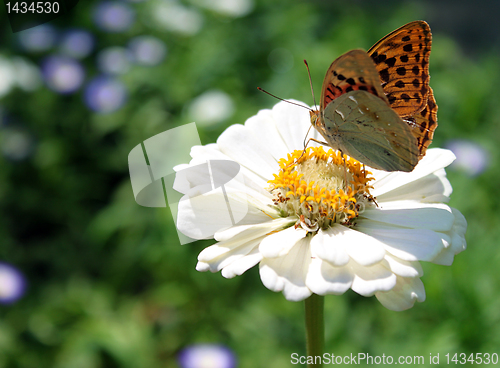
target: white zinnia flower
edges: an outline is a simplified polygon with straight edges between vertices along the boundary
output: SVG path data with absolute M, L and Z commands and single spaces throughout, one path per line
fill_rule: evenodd
M 375 295 L 384 306 L 393 310 L 404 310 L 412 307 L 415 301 L 425 301 L 425 291 L 420 278 L 423 274 L 419 261 L 426 261 L 451 266 L 455 254 L 465 250 L 466 220 L 460 212 L 446 205 L 452 190 L 444 170 L 455 158 L 451 151 L 431 148 L 412 172 L 386 172 L 369 169 L 372 175 L 363 171 L 363 166 L 351 159 L 344 163 L 339 153 L 326 152 L 320 147 L 312 148 L 298 160 L 302 153 L 304 136 L 310 125 L 308 110 L 281 101 L 271 110 L 264 110 L 247 120 L 245 125 L 233 125 L 223 132 L 215 144 L 192 147 L 190 164 L 176 167 L 177 175 L 174 188 L 185 195 L 179 204 L 177 226 L 180 231 L 194 239 L 213 238 L 219 242 L 201 251 L 196 270 L 218 272 L 228 278 L 240 275 L 259 262 L 262 282 L 270 290 L 283 292 L 286 299 L 293 301 L 303 300 L 313 294 L 341 294 L 350 289 L 364 296 Z M 225 190 L 207 190 L 207 178 L 195 169 L 188 175 L 181 175 L 182 171 L 207 162 L 207 160 L 230 160 L 241 164 L 240 175 L 225 185 Z M 219 203 L 245 203 L 246 217 L 229 228 L 220 219 L 227 218 L 228 207 Z M 235 177 L 228 172 L 235 168 L 228 165 L 227 177 Z M 351 184 L 345 189 L 345 178 Z

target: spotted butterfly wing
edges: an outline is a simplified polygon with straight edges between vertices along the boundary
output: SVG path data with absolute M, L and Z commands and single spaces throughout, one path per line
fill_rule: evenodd
M 428 69 L 432 38 L 429 25 L 423 21 L 415 21 L 407 24 L 390 33 L 375 44 L 368 52 L 372 59 L 379 74 L 384 92 L 388 99 L 390 105 L 410 127 L 412 133 L 417 140 L 419 149 L 419 159 L 423 157 L 432 140 L 434 132 L 437 126 L 437 107 L 432 90 L 429 85 L 429 73 Z
M 339 150 L 357 160 L 374 168 L 389 171 L 412 171 L 418 160 L 419 151 L 417 141 L 410 128 L 391 107 L 380 82 L 379 74 L 371 58 L 364 50 L 353 50 L 341 56 L 332 63 L 327 72 L 323 83 L 319 111 L 311 112 L 311 122 L 331 147 Z

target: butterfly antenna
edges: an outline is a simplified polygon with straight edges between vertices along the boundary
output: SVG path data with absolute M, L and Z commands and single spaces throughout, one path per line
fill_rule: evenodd
M 305 106 L 292 102 L 276 96 L 265 90 L 260 87 L 257 87 L 258 90 L 267 94 L 277 99 L 294 105 L 299 106 L 303 108 L 305 108 L 311 111 L 312 111 L 311 109 Z
M 311 91 L 313 98 L 314 106 L 316 106 L 315 96 L 313 88 L 311 76 L 309 67 L 307 62 L 304 58 L 304 62 L 306 66 L 308 74 L 310 85 Z

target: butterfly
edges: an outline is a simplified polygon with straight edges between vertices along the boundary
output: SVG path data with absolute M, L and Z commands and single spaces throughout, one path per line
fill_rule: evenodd
M 411 172 L 425 153 L 432 140 L 433 134 L 437 126 L 437 107 L 429 81 L 428 64 L 432 41 L 429 25 L 423 21 L 413 21 L 387 35 L 366 52 L 362 50 L 352 50 L 337 58 L 328 69 L 323 83 L 319 110 L 310 111 L 311 123 L 327 142 L 321 142 L 373 168 L 388 171 L 398 171 Z

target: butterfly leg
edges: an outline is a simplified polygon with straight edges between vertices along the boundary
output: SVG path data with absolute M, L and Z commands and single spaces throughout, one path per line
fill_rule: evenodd
M 325 142 L 323 142 L 313 138 L 309 138 L 307 142 L 306 142 L 303 150 L 301 155 L 297 160 L 298 163 L 304 154 L 307 148 L 307 146 L 311 140 L 322 145 L 329 146 L 329 144 Z
M 376 198 L 370 195 L 366 195 L 365 193 L 365 196 L 368 200 L 373 202 L 376 206 L 377 207 L 379 207 L 377 201 L 376 203 Z M 366 167 L 364 163 L 363 164 L 363 169 L 364 177 L 366 180 Z
M 343 161 L 344 165 L 344 187 L 346 194 L 347 192 L 347 175 L 346 160 L 344 155 L 342 151 L 340 150 L 339 150 L 342 156 Z

